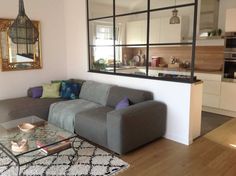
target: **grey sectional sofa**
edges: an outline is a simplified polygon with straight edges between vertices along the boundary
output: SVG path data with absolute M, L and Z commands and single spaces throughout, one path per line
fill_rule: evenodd
M 0 100 L 0 106 L 1 122 L 32 115 L 36 115 L 55 124 L 56 125 L 76 133 L 80 136 L 88 140 L 107 148 L 116 153 L 120 154 L 124 154 L 152 141 L 161 137 L 165 133 L 166 121 L 166 107 L 162 102 L 153 101 L 152 93 L 144 91 L 137 90 L 111 85 L 90 81 L 86 81 L 83 85 L 80 94 L 80 99 L 67 101 L 62 101 L 62 99 L 34 99 L 27 97 L 5 100 Z M 115 107 L 119 101 L 125 97 L 126 95 L 132 104 L 132 105 L 127 108 L 119 110 L 115 110 Z
M 89 140 L 113 151 L 119 154 L 124 154 L 135 149 L 164 135 L 166 124 L 166 107 L 162 102 L 153 101 L 153 97 L 151 93 L 145 91 L 132 89 L 111 85 L 90 81 L 86 81 L 81 88 L 80 99 L 67 102 L 60 102 L 52 105 L 50 109 L 49 120 L 52 123 L 73 132 L 74 131 L 79 135 Z M 132 105 L 127 108 L 119 110 L 115 110 L 115 107 L 119 101 L 125 97 L 128 97 L 132 104 Z

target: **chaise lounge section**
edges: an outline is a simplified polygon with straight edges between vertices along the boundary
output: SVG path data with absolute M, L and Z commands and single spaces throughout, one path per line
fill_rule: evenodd
M 139 147 L 157 139 L 164 135 L 166 126 L 166 114 L 167 110 L 166 105 L 160 102 L 154 101 L 151 93 L 146 91 L 132 89 L 91 81 L 85 81 L 81 89 L 79 99 L 65 101 L 62 99 L 34 99 L 30 97 L 30 93 L 31 89 L 28 90 L 28 97 L 26 97 L 4 100 L 0 100 L 0 110 L 1 116 L 0 121 L 4 122 L 28 116 L 35 115 L 69 131 L 74 132 L 80 136 L 90 141 L 106 148 L 118 154 L 125 154 Z M 123 109 L 116 109 L 116 105 L 125 97 L 128 97 L 131 105 Z

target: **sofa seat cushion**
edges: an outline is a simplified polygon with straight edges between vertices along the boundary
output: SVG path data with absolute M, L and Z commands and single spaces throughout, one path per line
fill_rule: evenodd
M 0 121 L 1 123 L 16 119 L 21 118 L 28 116 L 35 115 L 45 120 L 49 119 L 48 118 L 48 114 L 50 105 L 53 103 L 58 102 L 63 100 L 61 99 L 35 99 L 28 97 L 24 97 L 20 98 L 10 99 L 0 101 L 0 116 L 1 114 Z
M 89 109 L 91 110 L 81 112 L 76 115 L 75 124 L 75 130 L 78 135 L 96 143 L 102 146 L 107 147 L 107 129 L 106 125 L 107 117 L 107 113 L 114 110 L 113 108 L 105 107 L 97 107 L 99 108 Z
M 50 106 L 49 117 L 49 122 L 55 125 L 71 132 L 74 133 L 74 129 L 75 115 L 80 112 L 95 108 L 102 106 L 96 103 L 81 99 L 75 99 L 77 100 L 73 100 L 61 102 L 53 104 Z

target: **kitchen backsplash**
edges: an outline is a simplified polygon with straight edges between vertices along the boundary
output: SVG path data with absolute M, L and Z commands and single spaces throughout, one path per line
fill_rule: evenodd
M 223 65 L 224 59 L 224 47 L 222 46 L 197 46 L 196 49 L 196 56 L 195 67 L 196 69 L 211 70 L 217 70 L 215 71 L 221 70 Z M 161 62 L 167 64 L 171 62 L 171 57 L 174 57 L 173 56 L 179 60 L 179 62 L 182 62 L 191 61 L 192 47 L 188 46 L 177 46 L 175 47 L 151 47 L 150 50 L 150 58 L 153 56 L 158 57 L 162 57 Z M 124 55 L 128 58 L 134 56 L 136 52 L 137 53 L 141 53 L 146 54 L 146 49 L 144 48 L 127 48 L 123 49 L 122 53 L 123 57 Z

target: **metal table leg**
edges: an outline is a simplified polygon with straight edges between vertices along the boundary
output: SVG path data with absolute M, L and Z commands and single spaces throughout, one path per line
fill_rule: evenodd
M 78 159 L 78 151 L 75 147 L 74 145 L 76 138 L 72 141 L 71 146 L 71 147 L 75 154 L 72 156 L 68 156 L 68 158 L 73 165 Z

